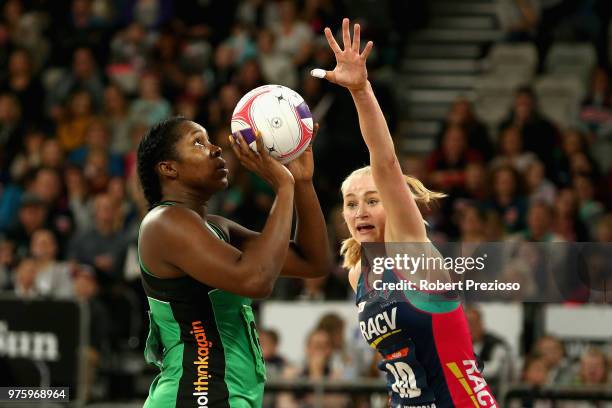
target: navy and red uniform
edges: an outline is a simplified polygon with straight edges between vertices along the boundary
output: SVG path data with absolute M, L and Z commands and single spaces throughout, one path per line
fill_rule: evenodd
M 383 356 L 378 368 L 386 372 L 387 384 L 390 394 L 390 408 L 437 408 L 498 407 L 496 402 L 486 382 L 479 371 L 474 353 L 469 329 L 460 301 L 443 299 L 441 295 L 414 291 L 377 291 L 366 282 L 372 281 L 361 275 L 356 292 L 356 301 L 359 311 L 359 323 L 362 334 L 366 341 Z M 376 278 L 388 283 L 400 281 L 393 271 L 388 270 Z

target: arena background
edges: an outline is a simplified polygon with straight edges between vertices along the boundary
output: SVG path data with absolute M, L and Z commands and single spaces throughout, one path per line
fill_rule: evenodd
M 147 210 L 135 173 L 135 146 L 151 124 L 177 113 L 205 125 L 212 139 L 222 146 L 230 168 L 231 188 L 212 199 L 209 210 L 259 230 L 274 198 L 269 187 L 239 166 L 226 142 L 232 110 L 242 94 L 266 82 L 286 85 L 302 93 L 321 127 L 315 147 L 317 191 L 327 218 L 334 253 L 348 233 L 341 218 L 340 183 L 350 171 L 365 164 L 368 159 L 349 92 L 307 75 L 312 67 L 333 68 L 333 57 L 321 32 L 326 25 L 336 32 L 344 15 L 362 24 L 362 36 L 376 44 L 369 61 L 370 78 L 388 120 L 404 170 L 450 196 L 426 214 L 433 242 L 609 242 L 612 238 L 612 102 L 609 83 L 612 2 L 605 0 L 326 0 L 281 1 L 259 0 L 0 0 L 0 386 L 69 385 L 78 402 L 98 407 L 141 406 L 156 370 L 145 365 L 142 351 L 147 329 L 146 304 L 139 277 L 135 243 L 140 220 Z M 612 295 L 604 293 L 596 302 L 584 297 L 558 304 L 499 302 L 471 305 L 466 310 L 478 354 L 484 362 L 484 375 L 503 407 L 611 407 Z M 360 337 L 345 272 L 339 259 L 329 276 L 308 282 L 279 279 L 272 298 L 258 303 L 261 340 L 268 366 L 267 407 L 385 407 L 384 384 L 375 366 L 374 354 Z

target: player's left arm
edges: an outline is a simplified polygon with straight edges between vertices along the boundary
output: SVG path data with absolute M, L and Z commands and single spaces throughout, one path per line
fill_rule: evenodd
M 349 90 L 353 99 L 358 115 L 361 132 L 370 154 L 370 163 L 373 177 L 387 215 L 385 238 L 390 241 L 404 241 L 427 242 L 427 237 L 424 222 L 413 195 L 404 178 L 386 120 L 368 80 L 366 61 L 374 44 L 369 40 L 362 53 L 360 50 L 360 25 L 355 23 L 352 42 L 349 27 L 349 20 L 345 17 L 342 24 L 343 49 L 338 45 L 329 28 L 325 28 L 325 35 L 336 59 L 336 68 L 332 71 L 318 72 L 313 71 L 313 75 L 320 76 Z
M 312 181 L 314 170 L 314 161 L 312 149 L 312 142 L 315 138 L 318 130 L 318 124 L 315 124 L 312 141 L 309 146 L 298 158 L 287 164 L 288 168 L 294 176 L 295 184 L 295 194 L 294 199 L 296 210 L 296 229 L 294 239 L 290 243 L 289 251 L 284 265 L 280 274 L 286 277 L 314 278 L 323 276 L 330 272 L 332 267 L 331 260 L 332 260 L 325 220 Z M 232 244 L 243 249 L 258 233 L 250 230 L 232 221 L 216 216 L 215 219 L 226 226 Z

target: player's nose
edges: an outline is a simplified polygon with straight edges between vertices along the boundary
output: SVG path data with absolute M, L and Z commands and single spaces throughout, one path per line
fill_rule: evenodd
M 222 152 L 222 148 L 218 146 L 211 144 L 210 146 L 210 150 L 209 150 L 211 159 L 212 158 L 216 158 L 220 157 Z

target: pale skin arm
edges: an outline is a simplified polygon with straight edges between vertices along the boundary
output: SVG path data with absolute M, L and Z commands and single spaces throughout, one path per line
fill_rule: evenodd
M 342 25 L 343 49 L 338 45 L 329 28 L 325 28 L 325 35 L 336 59 L 336 66 L 334 70 L 325 72 L 325 79 L 349 89 L 357 110 L 362 136 L 369 150 L 372 174 L 386 212 L 385 242 L 428 242 L 424 222 L 412 193 L 405 181 L 385 118 L 367 78 L 366 60 L 373 46 L 370 40 L 360 54 L 360 27 L 358 23 L 354 27 L 352 42 L 349 27 L 349 20 L 345 18 Z

